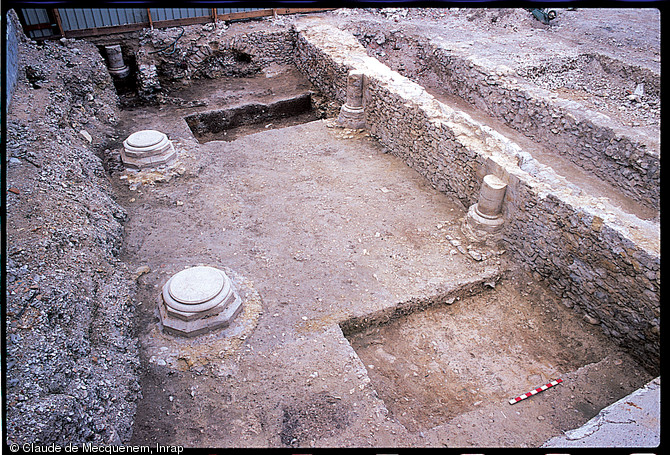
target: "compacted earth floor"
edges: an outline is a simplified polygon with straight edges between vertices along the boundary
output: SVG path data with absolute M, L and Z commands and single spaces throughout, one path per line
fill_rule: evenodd
M 117 168 L 111 173 L 120 202 L 128 211 L 123 258 L 138 275 L 136 330 L 141 343 L 142 393 L 131 444 L 163 443 L 198 447 L 250 447 L 537 446 L 552 437 L 583 424 L 604 407 L 652 379 L 641 367 L 537 282 L 508 261 L 508 254 L 498 246 L 469 245 L 459 229 L 467 209 L 436 190 L 364 131 L 339 128 L 332 117 L 275 129 L 267 123 L 222 140 L 198 141 L 184 119 L 193 113 L 238 107 L 247 104 L 297 96 L 310 88 L 291 68 L 216 85 L 195 83 L 182 93 L 183 106 L 133 108 L 123 112 L 118 141 L 143 128 L 166 132 L 179 152 L 179 163 L 162 172 L 130 172 Z M 186 267 L 206 264 L 227 270 L 244 299 L 244 310 L 227 329 L 189 340 L 161 333 L 156 299 L 168 278 Z M 513 407 L 508 400 L 559 377 L 564 383 Z

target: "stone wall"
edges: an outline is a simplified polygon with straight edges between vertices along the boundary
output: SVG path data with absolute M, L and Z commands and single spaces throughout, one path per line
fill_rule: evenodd
M 657 139 L 638 140 L 633 130 L 616 125 L 605 115 L 585 109 L 576 102 L 554 96 L 548 91 L 515 77 L 509 68 L 492 69 L 451 49 L 447 50 L 434 42 L 430 42 L 424 54 L 426 61 L 445 88 L 494 117 L 502 120 L 511 127 L 552 146 L 563 156 L 618 188 L 626 195 L 652 208 L 660 209 L 660 151 Z M 650 90 L 654 89 L 654 78 L 647 76 L 645 86 Z
M 140 96 L 150 100 L 163 89 L 163 85 L 177 81 L 187 81 L 193 79 L 251 75 L 272 64 L 291 64 L 295 41 L 291 27 L 275 26 L 269 20 L 243 28 L 233 24 L 229 26 L 222 20 L 215 24 L 211 23 L 180 28 L 176 27 L 164 29 L 145 30 L 140 37 L 140 45 L 136 55 L 138 70 L 138 89 Z
M 655 242 L 639 237 L 635 230 L 623 228 L 602 212 L 587 201 L 553 192 L 538 193 L 523 182 L 508 187 L 507 204 L 507 223 L 505 239 L 517 258 L 548 283 L 551 289 L 561 297 L 564 304 L 584 313 L 587 321 L 600 325 L 604 332 L 624 346 L 654 374 L 658 374 L 660 349 L 659 339 L 660 321 L 660 258 L 657 232 Z M 647 226 L 651 232 L 658 227 Z
M 438 189 L 459 199 L 466 207 L 475 202 L 484 174 L 494 174 L 509 184 L 503 209 L 506 220 L 505 241 L 514 257 L 533 271 L 564 299 L 564 303 L 583 313 L 590 322 L 600 324 L 603 330 L 628 349 L 652 371 L 658 372 L 659 342 L 660 275 L 659 226 L 622 213 L 604 201 L 590 197 L 521 150 L 518 146 L 488 127 L 477 123 L 467 115 L 437 101 L 420 86 L 370 57 L 350 33 L 312 22 L 298 25 L 295 63 L 317 88 L 344 102 L 346 74 L 353 68 L 365 73 L 364 94 L 365 115 L 369 131 L 394 153 L 423 175 Z

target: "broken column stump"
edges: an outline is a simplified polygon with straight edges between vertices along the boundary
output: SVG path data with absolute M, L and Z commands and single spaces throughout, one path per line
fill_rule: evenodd
M 489 238 L 496 238 L 500 236 L 502 232 L 504 221 L 502 214 L 502 208 L 507 185 L 499 178 L 494 175 L 490 174 L 484 177 L 480 191 L 478 202 L 470 207 L 463 223 L 462 228 L 463 232 L 470 237 L 478 241 L 483 241 Z
M 363 104 L 363 80 L 364 76 L 362 71 L 356 70 L 352 70 L 348 73 L 347 82 L 346 102 L 341 108 L 337 123 L 346 128 L 359 129 L 365 128 L 365 118 Z
M 114 77 L 119 79 L 127 77 L 129 74 L 129 67 L 125 63 L 123 59 L 122 50 L 120 45 L 112 45 L 104 47 L 107 55 L 108 63 L 108 70 L 110 74 Z

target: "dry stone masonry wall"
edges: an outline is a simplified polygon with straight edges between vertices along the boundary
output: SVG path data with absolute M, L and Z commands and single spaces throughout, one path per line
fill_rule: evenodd
M 588 196 L 495 131 L 474 121 L 467 115 L 437 101 L 420 86 L 371 58 L 351 34 L 316 22 L 297 23 L 298 34 L 295 63 L 314 85 L 336 97 L 339 102 L 345 102 L 347 73 L 351 70 L 360 70 L 365 74 L 364 103 L 366 122 L 371 133 L 409 165 L 423 175 L 439 190 L 455 196 L 467 207 L 476 202 L 483 177 L 491 173 L 508 184 L 503 213 L 507 220 L 504 237 L 514 256 L 547 282 L 564 299 L 564 303 L 583 313 L 590 322 L 600 324 L 603 330 L 628 349 L 652 371 L 658 371 L 660 259 L 658 225 L 626 214 L 602 200 Z M 534 102 L 516 107 L 536 109 Z M 534 176 L 525 171 L 521 167 L 533 167 Z M 517 93 L 513 99 L 527 97 Z M 595 127 L 583 126 L 590 131 Z
M 140 47 L 136 54 L 138 69 L 138 92 L 143 98 L 153 100 L 163 89 L 162 84 L 178 81 L 187 82 L 192 79 L 205 78 L 216 78 L 226 76 L 248 76 L 259 72 L 264 68 L 272 64 L 291 64 L 295 40 L 291 28 L 274 26 L 268 21 L 264 21 L 258 30 L 253 30 L 254 24 L 244 30 L 238 30 L 234 23 L 230 28 L 225 22 L 220 21 L 215 24 L 210 23 L 202 26 L 196 26 L 149 30 L 145 30 L 140 39 Z
M 585 313 L 587 320 L 600 325 L 606 333 L 626 346 L 652 371 L 658 371 L 660 307 L 659 293 L 660 285 L 660 257 L 656 248 L 649 248 L 602 218 L 587 206 L 581 206 L 550 193 L 539 198 L 522 185 L 516 189 L 527 194 L 514 194 L 518 202 L 509 206 L 509 227 L 506 238 L 518 257 L 540 276 L 547 279 L 552 289 L 563 298 L 563 303 L 570 307 L 574 306 Z
M 624 118 L 635 119 L 632 123 L 658 126 L 660 95 L 660 75 L 650 70 L 622 62 L 601 54 L 581 54 L 577 56 L 551 60 L 540 65 L 515 68 L 493 64 L 486 59 L 472 56 L 471 42 L 458 43 L 445 41 L 441 38 L 426 39 L 418 37 L 411 38 L 397 31 L 375 34 L 359 30 L 354 27 L 353 34 L 383 60 L 395 61 L 398 71 L 428 85 L 438 83 L 441 89 L 465 100 L 471 105 L 528 136 L 549 145 L 571 161 L 613 185 L 626 195 L 651 208 L 659 209 L 660 144 L 657 136 L 651 137 L 645 129 L 624 127 L 622 123 L 589 109 L 586 105 L 563 98 L 547 90 L 558 88 L 569 91 L 570 87 L 588 92 L 600 99 L 616 100 L 618 109 L 626 112 Z M 648 105 L 638 113 L 634 103 L 641 103 L 641 96 L 612 88 L 612 84 L 641 90 Z M 410 52 L 411 59 L 397 57 Z
M 620 189 L 623 193 L 648 206 L 656 209 L 660 208 L 660 157 L 658 140 L 653 137 L 643 141 L 637 139 L 630 129 L 614 125 L 611 119 L 603 114 L 586 109 L 576 102 L 556 97 L 546 90 L 517 78 L 509 68 L 501 68 L 493 74 L 484 64 L 453 49 L 446 49 L 437 41 L 431 41 L 425 55 L 426 63 L 433 68 L 443 86 L 490 115 L 503 120 L 511 127 L 548 144 L 570 160 Z M 658 83 L 651 73 L 639 77 L 650 91 Z

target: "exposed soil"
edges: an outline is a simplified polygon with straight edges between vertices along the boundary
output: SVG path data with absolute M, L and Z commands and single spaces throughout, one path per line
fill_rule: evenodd
M 527 276 L 498 280 L 510 268 L 503 251 L 492 246 L 468 245 L 458 229 L 465 209 L 434 190 L 362 131 L 342 129 L 326 119 L 272 131 L 266 130 L 231 141 L 197 142 L 183 125 L 188 110 L 148 109 L 124 111 L 121 124 L 132 130 L 149 126 L 179 133 L 172 137 L 183 159 L 170 182 L 137 184 L 139 174 L 115 172 L 112 179 L 129 208 L 124 259 L 134 268 L 147 265 L 151 271 L 140 278 L 138 331 L 143 344 L 142 365 L 154 373 L 146 374 L 132 443 L 167 442 L 198 446 L 302 446 L 365 446 L 478 445 L 482 440 L 496 446 L 498 440 L 487 439 L 492 423 L 472 433 L 470 422 L 491 414 L 505 432 L 521 434 L 530 421 L 541 426 L 530 438 L 506 438 L 506 445 L 538 445 L 553 435 L 579 425 L 608 404 L 644 384 L 650 377 L 642 368 Z M 156 294 L 172 273 L 194 264 L 225 266 L 252 278 L 263 302 L 249 331 L 231 338 L 239 340 L 211 348 L 211 340 L 195 343 L 209 348 L 185 348 L 184 342 L 160 333 L 155 306 Z M 414 299 L 446 303 L 458 297 L 458 302 L 399 319 L 384 327 L 375 326 L 362 334 L 351 336 L 353 351 L 338 325 Z M 522 416 L 507 408 L 509 399 L 561 375 L 572 394 L 547 392 L 542 405 L 524 410 Z M 252 78 L 238 81 L 249 90 L 231 105 L 257 103 L 255 83 L 268 82 Z M 224 108 L 226 104 L 208 97 L 208 84 L 193 83 L 188 89 L 211 107 Z M 488 284 L 447 298 L 432 297 L 475 279 Z M 607 376 L 589 376 L 596 367 Z M 502 422 L 500 411 L 511 418 Z M 609 387 L 599 386 L 606 377 Z
M 419 10 L 401 11 L 403 27 L 379 28 L 383 20 L 374 15 L 362 16 L 355 20 L 342 21 L 340 26 L 352 31 L 371 54 L 398 72 L 418 82 L 437 99 L 463 111 L 479 122 L 492 127 L 514 141 L 541 163 L 548 165 L 570 181 L 594 196 L 609 198 L 615 206 L 642 219 L 658 219 L 658 211 L 623 194 L 613 186 L 557 154 L 550 144 L 511 128 L 502 121 L 494 118 L 443 87 L 440 78 L 440 69 L 431 67 L 424 44 L 430 39 L 437 40 L 448 48 L 467 51 L 492 65 L 502 65 L 512 69 L 514 74 L 538 86 L 552 91 L 560 97 L 576 101 L 591 110 L 604 113 L 619 124 L 634 128 L 638 135 L 648 138 L 648 148 L 660 151 L 660 66 L 654 62 L 659 59 L 652 44 L 658 42 L 658 31 L 654 28 L 635 37 L 649 48 L 648 56 L 620 44 L 622 30 L 617 23 L 602 24 L 602 10 L 558 10 L 559 16 L 547 25 L 542 24 L 522 9 L 499 9 L 465 13 L 473 34 L 466 37 L 461 34 L 464 16 L 448 14 L 440 20 Z M 633 21 L 633 27 L 641 27 L 644 20 L 651 22 L 658 19 L 658 11 L 651 9 L 640 11 Z M 600 27 L 618 36 L 608 40 L 599 34 Z M 611 17 L 622 19 L 625 15 L 616 10 Z M 548 37 L 550 42 L 544 50 L 539 49 Z M 578 30 L 584 34 L 579 37 L 573 35 Z M 642 91 L 638 97 L 632 94 L 637 90 Z
M 333 126 L 332 121 L 317 121 L 280 130 L 267 130 L 231 142 L 215 141 L 200 145 L 183 125 L 184 119 L 173 110 L 148 109 L 125 112 L 121 124 L 133 129 L 152 126 L 178 132 L 172 136 L 182 160 L 168 183 L 152 183 L 150 175 L 141 186 L 141 173 L 116 172 L 112 175 L 118 191 L 130 208 L 124 257 L 135 268 L 146 265 L 152 271 L 140 277 L 138 332 L 143 342 L 143 365 L 158 372 L 144 377 L 147 393 L 139 407 L 133 442 L 140 443 L 157 439 L 153 426 L 140 423 L 157 419 L 172 421 L 173 440 L 188 445 L 221 446 L 309 445 L 322 437 L 337 446 L 346 425 L 346 434 L 356 434 L 356 406 L 342 398 L 350 393 L 332 388 L 351 359 L 336 323 L 352 315 L 364 314 L 423 293 L 434 294 L 439 286 L 448 288 L 467 278 L 495 275 L 500 268 L 497 254 L 481 264 L 452 247 L 445 236 L 448 222 L 464 214 L 463 208 L 431 189 L 423 179 L 385 151 L 363 131 L 345 130 Z M 254 334 L 242 333 L 236 337 L 246 342 L 206 349 L 213 355 L 187 354 L 179 340 L 160 335 L 155 308 L 156 293 L 171 274 L 195 263 L 225 266 L 254 279 L 264 304 Z M 324 336 L 342 351 L 332 359 L 316 349 L 303 350 L 303 358 L 295 358 L 296 345 L 309 344 Z M 219 392 L 223 384 L 236 391 L 237 399 L 218 412 L 203 412 L 203 420 L 194 418 L 202 407 L 220 409 Z M 253 87 L 235 103 L 256 103 Z M 191 423 L 187 427 L 208 428 L 206 433 L 181 430 L 185 418 Z M 457 273 L 445 266 L 444 249 L 451 251 L 446 263 L 457 264 Z M 238 419 L 240 428 L 251 427 L 238 435 L 229 422 Z M 371 390 L 358 388 L 361 378 L 355 377 L 357 392 L 370 394 Z M 318 390 L 304 389 L 305 383 L 317 382 Z M 277 359 L 274 367 L 265 363 L 267 357 Z M 208 101 L 205 83 L 201 96 Z M 250 416 L 247 407 L 259 408 Z M 197 399 L 188 396 L 194 387 Z
M 494 289 L 455 301 L 450 305 L 439 306 L 349 336 L 349 340 L 367 368 L 373 385 L 395 418 L 411 431 L 425 431 L 451 421 L 457 416 L 474 412 L 492 416 L 486 430 L 500 436 L 511 429 L 515 433 L 522 431 L 520 426 L 511 427 L 505 420 L 519 417 L 519 409 L 528 418 L 528 410 L 520 406 L 511 407 L 507 401 L 560 377 L 571 393 L 557 393 L 553 388 L 537 401 L 551 401 L 551 410 L 530 413 L 541 421 L 549 418 L 555 426 L 562 429 L 573 428 L 583 417 L 590 418 L 594 412 L 610 403 L 613 397 L 626 395 L 629 388 L 651 379 L 636 362 L 612 346 L 610 341 L 596 333 L 584 321 L 575 319 L 567 308 L 536 284 L 521 276 L 511 276 L 501 281 Z M 597 381 L 608 382 L 607 390 L 586 377 L 585 372 L 593 368 L 596 363 L 601 370 Z M 451 430 L 449 436 L 452 441 L 471 436 L 467 432 Z M 631 374 L 622 375 L 623 363 Z
M 127 212 L 115 200 L 108 176 L 100 159 L 91 150 L 111 139 L 119 112 L 112 82 L 95 47 L 89 43 L 66 41 L 59 43 L 34 44 L 22 43 L 19 77 L 7 118 L 6 245 L 6 268 L 3 274 L 7 301 L 3 305 L 6 340 L 3 359 L 7 381 L 3 392 L 7 409 L 5 424 L 9 442 L 65 445 L 70 443 L 118 444 L 130 437 L 137 400 L 141 394 L 138 379 L 138 350 L 131 331 L 134 287 L 124 263 L 118 259 L 123 243 L 123 223 Z

